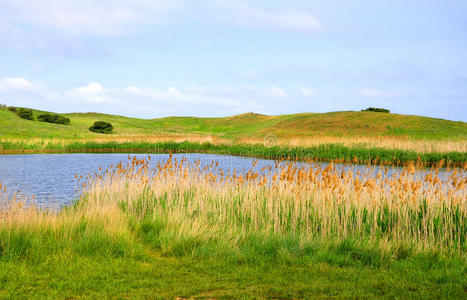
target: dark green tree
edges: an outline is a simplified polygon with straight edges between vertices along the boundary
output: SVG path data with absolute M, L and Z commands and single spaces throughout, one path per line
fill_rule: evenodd
M 113 128 L 112 124 L 104 121 L 96 121 L 89 129 L 89 130 L 94 132 L 108 134 L 112 132 Z

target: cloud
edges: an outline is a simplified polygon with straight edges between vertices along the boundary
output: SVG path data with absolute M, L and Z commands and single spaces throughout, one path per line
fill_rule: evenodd
M 233 74 L 240 77 L 250 79 L 258 79 L 261 75 L 261 73 L 251 68 L 246 68 L 248 69 L 238 70 L 234 71 Z
M 276 97 L 283 98 L 287 98 L 288 96 L 287 92 L 284 90 L 278 87 L 274 86 L 270 86 L 268 89 L 271 94 Z
M 87 84 L 66 90 L 51 89 L 44 84 L 37 84 L 25 78 L 18 77 L 0 79 L 0 94 L 2 102 L 14 106 L 23 106 L 57 112 L 83 112 L 90 111 L 129 116 L 154 118 L 172 115 L 179 116 L 203 116 L 207 117 L 228 116 L 251 111 L 266 114 L 274 113 L 270 101 L 272 96 L 282 99 L 288 97 L 287 93 L 282 88 L 275 86 L 200 86 L 177 87 L 171 86 L 164 88 L 158 88 L 147 86 L 130 85 L 118 87 L 108 87 L 99 82 L 91 82 Z M 273 106 L 283 112 L 287 112 L 291 105 L 285 101 L 278 101 Z
M 88 104 L 110 103 L 117 106 L 136 105 L 143 105 L 155 107 L 169 107 L 174 111 L 184 111 L 190 107 L 197 111 L 224 111 L 234 113 L 255 110 L 264 112 L 264 108 L 251 98 L 267 99 L 271 95 L 278 98 L 288 98 L 287 91 L 275 86 L 270 86 L 266 88 L 254 87 L 242 87 L 220 86 L 207 87 L 205 86 L 194 86 L 182 89 L 172 86 L 165 89 L 158 89 L 151 87 L 129 86 L 122 88 L 106 88 L 98 83 L 91 83 L 85 86 L 73 89 L 66 93 L 66 98 L 75 102 L 90 103 Z
M 170 87 L 166 90 L 159 90 L 149 87 L 142 88 L 134 86 L 130 86 L 121 90 L 119 89 L 110 89 L 108 93 L 118 97 L 122 97 L 126 98 L 131 97 L 135 97 L 153 102 L 164 102 L 172 104 L 206 104 L 231 107 L 240 105 L 237 101 L 231 98 L 219 96 L 212 96 L 207 93 L 208 92 L 207 88 L 197 88 L 195 87 L 187 91 L 182 91 L 174 87 Z
M 180 7 L 182 2 L 178 0 L 165 1 L 159 0 L 142 0 L 138 1 L 126 0 L 99 1 L 89 0 L 44 0 L 40 1 L 30 0 L 16 0 L 14 1 L 7 1 L 0 5 L 0 16 L 7 20 L 14 23 L 23 22 L 38 26 L 43 26 L 49 28 L 74 34 L 111 35 L 119 33 L 128 30 L 128 26 L 139 24 L 151 23 L 159 21 L 165 18 L 168 13 Z
M 256 12 L 252 15 L 259 21 L 259 24 L 263 24 L 266 28 L 267 27 L 290 30 L 295 31 L 315 31 L 321 28 L 320 22 L 313 16 L 309 14 L 296 12 L 280 13 L 260 12 Z
M 103 87 L 100 83 L 93 82 L 88 84 L 87 86 L 75 88 L 70 91 L 66 93 L 67 98 L 77 101 L 82 101 L 86 103 L 113 103 L 113 98 L 109 97 Z
M 82 94 L 88 94 L 99 93 L 103 92 L 103 88 L 101 84 L 99 83 L 91 83 L 84 87 L 82 87 L 76 88 L 75 91 Z
M 12 77 L 8 78 L 3 78 L 0 82 L 0 92 L 8 93 L 17 92 L 30 92 L 36 90 L 38 87 L 38 85 L 24 78 L 20 77 Z
M 251 2 L 241 1 L 211 1 L 217 6 L 222 8 L 222 16 L 226 21 L 226 16 L 230 16 L 227 20 L 233 24 L 246 27 L 250 27 L 283 30 L 287 31 L 310 32 L 316 32 L 322 28 L 322 23 L 312 14 L 308 12 L 293 10 L 284 10 L 283 7 L 272 10 L 256 5 L 258 6 L 251 5 Z M 268 8 L 271 6 L 268 2 Z
M 256 28 L 276 29 L 289 31 L 314 32 L 322 28 L 321 22 L 311 13 L 297 9 L 289 9 L 290 5 L 282 6 L 271 9 L 272 5 L 252 4 L 246 1 L 218 0 L 191 1 L 187 0 L 115 0 L 109 1 L 87 0 L 16 0 L 12 1 L 1 1 L 0 6 L 0 19 L 5 24 L 0 24 L 0 28 L 9 24 L 29 24 L 35 27 L 41 27 L 73 34 L 96 35 L 114 35 L 124 33 L 131 33 L 137 28 L 147 24 L 170 22 L 174 21 L 181 22 L 196 22 L 201 19 L 210 23 L 227 23 L 237 26 Z
M 315 96 L 315 92 L 314 92 L 313 88 L 309 87 L 307 87 L 301 86 L 303 87 L 299 87 L 299 90 L 301 94 L 307 97 L 311 97 Z
M 369 98 L 391 98 L 400 97 L 406 95 L 402 92 L 398 91 L 393 91 L 374 89 L 370 89 L 366 88 L 368 89 L 360 89 L 358 92 L 360 95 Z

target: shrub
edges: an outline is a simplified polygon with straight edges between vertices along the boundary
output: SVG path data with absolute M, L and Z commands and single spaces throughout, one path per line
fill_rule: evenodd
M 108 134 L 112 132 L 113 128 L 112 124 L 107 122 L 101 121 L 97 121 L 88 129 L 91 131 L 99 133 L 103 133 Z
M 7 108 L 8 110 L 12 112 L 17 113 L 18 109 L 15 107 L 11 107 L 11 106 Z
M 364 110 L 361 111 L 365 111 L 378 112 L 386 113 L 390 113 L 390 110 L 382 108 L 378 108 L 370 107 Z
M 31 109 L 20 108 L 17 112 L 17 115 L 21 118 L 29 120 L 33 120 L 33 113 Z
M 7 107 L 5 104 L 0 104 L 0 110 L 5 110 Z
M 45 113 L 38 116 L 38 120 L 44 122 L 54 123 L 58 124 L 69 125 L 70 123 L 70 119 L 66 117 L 59 115 L 47 113 Z

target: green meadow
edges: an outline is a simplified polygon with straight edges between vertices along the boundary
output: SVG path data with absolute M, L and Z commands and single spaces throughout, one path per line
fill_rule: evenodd
M 138 153 L 197 152 L 249 156 L 273 159 L 287 159 L 316 160 L 393 165 L 402 165 L 412 162 L 425 166 L 432 166 L 441 161 L 444 166 L 452 166 L 463 167 L 467 160 L 467 123 L 422 117 L 370 112 L 339 112 L 320 114 L 304 114 L 273 116 L 246 114 L 223 118 L 172 117 L 148 120 L 93 113 L 73 114 L 63 114 L 71 120 L 71 125 L 62 125 L 21 119 L 14 113 L 4 109 L 0 111 L 0 153 L 6 154 L 21 153 L 131 152 Z M 90 132 L 89 128 L 96 121 L 110 122 L 114 128 L 113 134 L 102 134 Z M 44 112 L 34 111 L 34 117 Z
M 295 172 L 292 165 L 278 166 L 271 174 L 273 179 L 265 184 L 262 177 L 254 173 L 244 177 L 213 175 L 215 165 L 206 170 L 171 159 L 154 168 L 149 166 L 149 159 L 136 159 L 85 178 L 84 194 L 74 205 L 56 212 L 23 207 L 20 199 L 12 200 L 9 210 L 0 211 L 0 298 L 87 299 L 103 298 L 160 299 L 301 299 L 318 298 L 387 299 L 464 298 L 467 285 L 465 184 L 459 181 L 459 174 L 454 173 L 447 184 L 449 191 L 438 185 L 436 176 L 417 179 L 411 176 L 410 167 L 388 182 L 381 179 L 372 179 L 371 174 L 362 173 L 360 180 L 337 169 L 317 167 L 305 173 Z M 419 189 L 421 181 L 428 185 L 427 190 Z
M 0 113 L 0 136 L 4 138 L 60 138 L 67 139 L 100 137 L 87 129 L 96 121 L 105 121 L 114 124 L 114 136 L 146 135 L 189 134 L 208 135 L 230 139 L 238 139 L 250 137 L 261 137 L 274 133 L 278 138 L 323 136 L 340 137 L 359 137 L 364 136 L 371 137 L 390 136 L 403 137 L 411 139 L 449 139 L 454 140 L 467 138 L 467 123 L 417 116 L 378 113 L 374 112 L 357 112 L 353 111 L 324 113 L 308 113 L 288 115 L 270 116 L 255 114 L 251 113 L 222 118 L 172 117 L 157 119 L 141 119 L 94 113 L 82 113 L 62 114 L 71 119 L 71 125 L 66 126 L 22 119 L 4 108 Z M 33 110 L 35 117 L 44 111 Z
M 117 298 L 156 299 L 229 299 L 392 298 L 415 299 L 464 298 L 467 290 L 467 263 L 466 259 L 467 215 L 465 183 L 467 124 L 439 119 L 372 112 L 343 112 L 273 116 L 247 114 L 224 118 L 174 117 L 148 120 L 93 113 L 65 114 L 71 125 L 60 125 L 37 121 L 40 111 L 33 111 L 35 120 L 25 120 L 5 109 L 0 109 L 0 154 L 37 153 L 214 153 L 275 159 L 277 164 L 267 177 L 251 172 L 241 176 L 219 175 L 214 165 L 205 170 L 170 160 L 152 170 L 148 160 L 131 159 L 127 165 L 116 166 L 89 177 L 79 178 L 83 192 L 73 206 L 57 211 L 30 207 L 18 196 L 0 186 L 0 213 L 0 298 L 75 299 Z M 398 175 L 387 180 L 374 175 L 345 173 L 331 165 L 306 171 L 293 165 L 279 165 L 284 160 L 326 161 L 404 167 Z M 96 121 L 111 122 L 115 130 L 110 134 L 92 133 L 88 128 Z M 414 176 L 415 167 L 433 167 L 431 171 L 421 178 Z M 438 178 L 440 166 L 451 173 L 447 179 Z

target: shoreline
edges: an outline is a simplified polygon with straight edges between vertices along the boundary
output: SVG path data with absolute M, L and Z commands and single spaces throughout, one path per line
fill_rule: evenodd
M 231 145 L 225 144 L 182 142 L 162 142 L 158 143 L 134 142 L 106 142 L 102 143 L 94 142 L 74 142 L 66 144 L 33 144 L 23 148 L 21 143 L 0 142 L 0 155 L 29 154 L 56 154 L 79 153 L 123 153 L 146 154 L 186 153 L 220 154 L 244 157 L 271 159 L 281 159 L 307 161 L 305 160 L 329 162 L 382 165 L 389 166 L 404 166 L 412 163 L 418 167 L 456 167 L 467 168 L 467 152 L 447 152 L 441 153 L 437 152 L 419 153 L 414 151 L 394 149 L 357 147 L 351 147 L 338 144 L 324 144 L 316 146 L 306 147 L 269 146 L 259 144 L 235 144 Z

